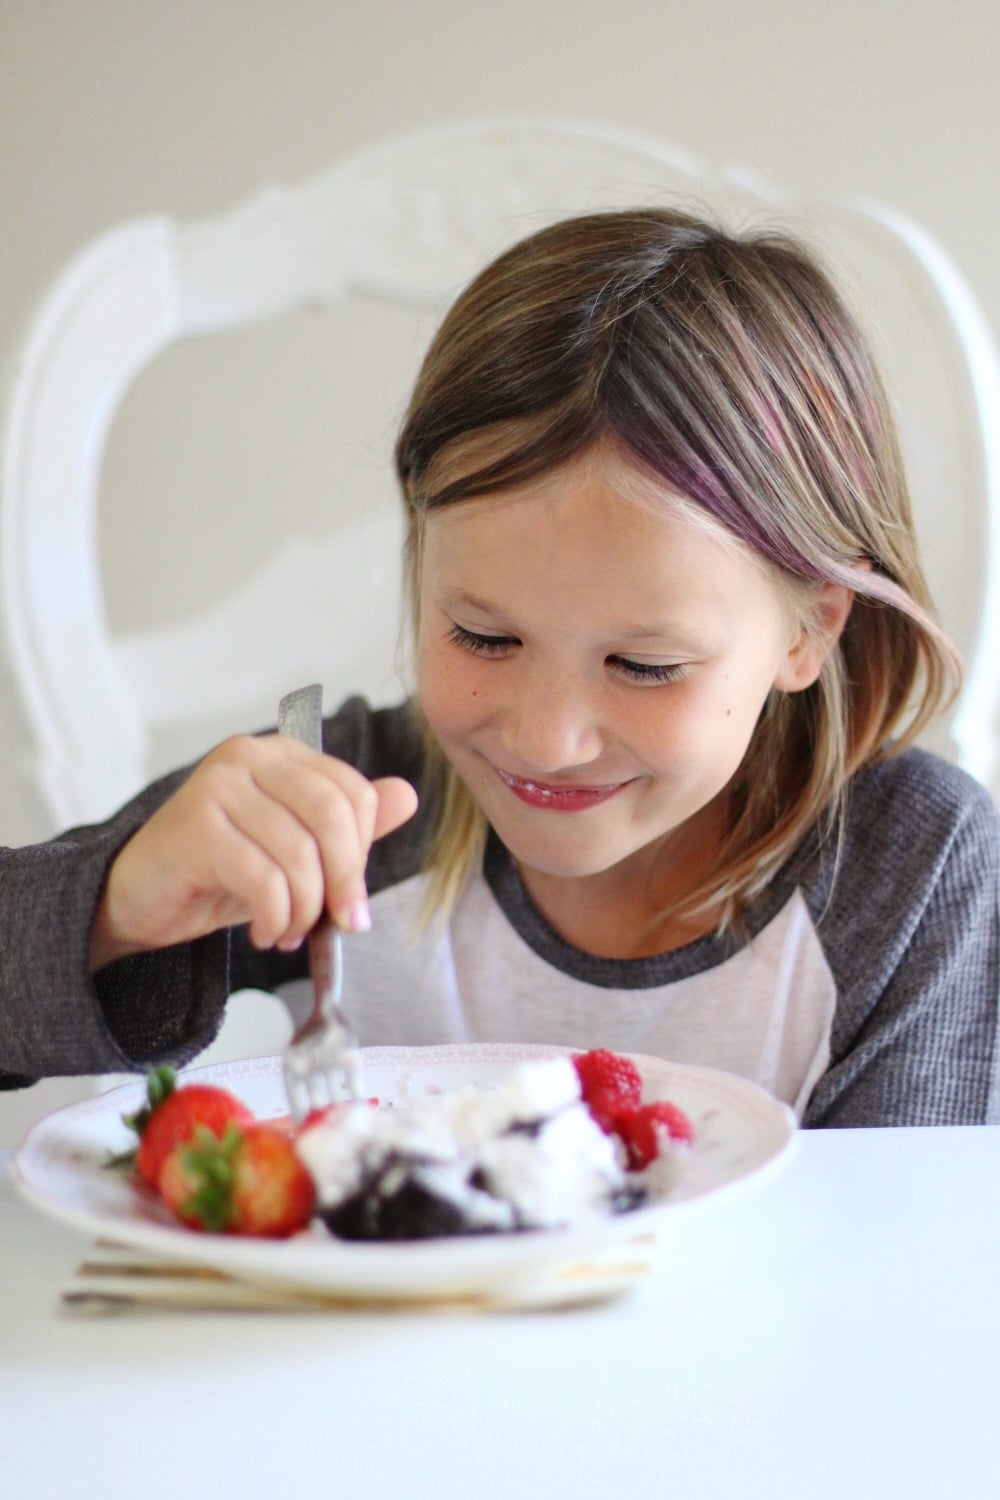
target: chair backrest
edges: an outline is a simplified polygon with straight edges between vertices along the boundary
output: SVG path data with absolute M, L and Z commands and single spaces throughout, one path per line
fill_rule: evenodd
M 1000 367 L 988 327 L 953 262 L 919 227 L 878 204 L 849 202 L 804 205 L 738 169 L 713 170 L 675 146 L 602 125 L 564 119 L 517 118 L 452 124 L 391 140 L 347 158 L 319 179 L 293 189 L 268 188 L 231 213 L 197 223 L 145 217 L 117 227 L 83 250 L 53 285 L 17 358 L 3 432 L 2 509 L 3 615 L 11 661 L 35 740 L 38 780 L 57 825 L 101 817 L 144 783 L 165 757 L 193 756 L 212 742 L 204 726 L 223 731 L 271 722 L 278 695 L 301 680 L 324 680 L 328 704 L 359 688 L 381 702 L 395 696 L 401 516 L 387 476 L 377 502 L 331 501 L 328 532 L 320 538 L 290 534 L 266 564 L 194 618 L 122 635 L 109 626 L 98 538 L 99 483 L 108 431 L 133 382 L 171 345 L 360 296 L 436 316 L 477 267 L 533 227 L 575 211 L 681 196 L 743 217 L 779 219 L 804 231 L 870 306 L 899 410 L 930 573 L 946 622 L 966 652 L 969 671 L 963 698 L 935 746 L 990 783 L 996 768 L 1000 581 Z

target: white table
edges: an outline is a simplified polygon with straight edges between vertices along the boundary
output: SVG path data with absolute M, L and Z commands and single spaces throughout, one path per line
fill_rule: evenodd
M 212 1497 L 401 1497 L 641 1500 L 659 1496 L 690 1500 L 828 1500 L 975 1500 L 1000 1497 L 1000 1129 L 811 1132 L 786 1173 L 758 1193 L 678 1222 L 662 1251 L 660 1268 L 631 1299 L 597 1308 L 558 1313 L 372 1312 L 284 1314 L 130 1314 L 116 1319 L 74 1319 L 58 1311 L 57 1291 L 87 1242 L 22 1204 L 5 1174 L 0 1189 L 0 1487 L 16 1500 Z

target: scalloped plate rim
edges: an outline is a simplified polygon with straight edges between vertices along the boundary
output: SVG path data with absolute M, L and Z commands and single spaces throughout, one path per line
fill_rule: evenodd
M 484 1294 L 551 1267 L 598 1252 L 620 1241 L 654 1235 L 661 1244 L 673 1218 L 762 1186 L 790 1160 L 798 1129 L 791 1110 L 751 1082 L 719 1070 L 630 1053 L 657 1097 L 673 1097 L 695 1116 L 696 1140 L 687 1160 L 694 1177 L 657 1202 L 626 1215 L 595 1218 L 569 1228 L 498 1236 L 468 1236 L 400 1244 L 349 1244 L 332 1238 L 319 1226 L 288 1241 L 247 1240 L 198 1234 L 161 1217 L 127 1180 L 107 1171 L 106 1159 L 128 1142 L 119 1116 L 142 1100 L 142 1079 L 63 1107 L 33 1125 L 12 1157 L 10 1171 L 20 1193 L 39 1210 L 77 1229 L 174 1260 L 205 1265 L 242 1279 L 309 1292 L 372 1298 L 434 1298 Z M 391 1078 L 398 1092 L 412 1091 L 414 1074 L 431 1091 L 472 1081 L 488 1082 L 489 1071 L 536 1058 L 572 1053 L 573 1048 L 519 1043 L 459 1043 L 436 1046 L 366 1048 L 363 1057 L 366 1080 L 384 1093 Z M 267 1098 L 269 1089 L 282 1102 L 280 1056 L 186 1068 L 181 1075 Z M 281 1111 L 256 1104 L 246 1101 L 264 1116 Z

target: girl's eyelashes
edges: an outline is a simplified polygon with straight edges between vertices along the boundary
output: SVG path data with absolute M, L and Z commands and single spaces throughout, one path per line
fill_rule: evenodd
M 470 631 L 453 621 L 448 631 L 449 641 L 475 654 L 482 656 L 493 656 L 502 654 L 519 643 L 515 638 L 507 636 L 497 636 L 481 634 Z
M 677 681 L 684 673 L 686 668 L 684 663 L 646 663 L 619 656 L 609 656 L 606 662 L 616 673 L 635 683 L 657 684 Z M 482 657 L 500 657 L 521 644 L 517 637 L 483 634 L 471 631 L 455 622 L 451 622 L 447 634 L 448 640 L 465 650 Z
M 608 657 L 608 662 L 620 673 L 635 682 L 658 684 L 678 681 L 687 669 L 683 663 L 649 663 L 639 662 L 618 656 Z

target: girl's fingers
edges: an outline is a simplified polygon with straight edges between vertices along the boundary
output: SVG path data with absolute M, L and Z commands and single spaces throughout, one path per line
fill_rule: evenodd
M 176 793 L 124 847 L 114 863 L 93 925 L 92 944 L 95 965 L 130 952 L 194 939 L 225 926 L 248 921 L 251 939 L 260 947 L 297 948 L 326 905 L 334 920 L 349 931 L 368 926 L 365 869 L 371 841 L 398 826 L 416 809 L 416 793 L 397 777 L 373 784 L 348 765 L 280 736 L 229 740 L 208 755 Z
M 360 785 L 352 783 L 350 802 L 357 820 L 357 849 L 353 849 L 349 836 L 339 837 L 329 825 L 317 827 L 323 865 L 327 907 L 334 922 L 345 932 L 364 932 L 370 930 L 371 922 L 365 878 L 365 869 L 371 844 L 405 822 L 416 811 L 417 795 L 411 785 L 400 778 L 392 777 L 370 783 L 359 777 Z
M 232 780 L 225 794 L 226 813 L 285 872 L 289 890 L 288 925 L 278 940 L 283 947 L 296 947 L 317 920 L 324 901 L 334 921 L 346 931 L 364 931 L 370 926 L 364 872 L 371 843 L 403 823 L 417 807 L 416 793 L 408 783 L 394 776 L 372 783 L 350 766 L 278 736 L 252 742 L 249 763 L 252 785 L 245 785 L 239 776 Z
M 202 802 L 195 788 L 170 800 L 125 845 L 113 864 L 95 918 L 90 951 L 95 968 L 127 953 L 192 941 L 226 926 L 249 922 L 252 939 L 262 947 L 271 946 L 288 928 L 292 904 L 286 873 L 268 852 L 229 818 L 217 802 Z
M 306 756 L 269 758 L 255 768 L 254 779 L 262 801 L 248 816 L 248 825 L 287 868 L 294 898 L 307 880 L 308 920 L 303 924 L 299 919 L 300 908 L 296 903 L 284 945 L 294 946 L 312 926 L 325 903 L 334 921 L 345 930 L 365 930 L 369 924 L 364 873 L 377 819 L 379 798 L 375 787 L 351 767 L 309 751 Z M 294 820 L 295 828 L 272 817 L 276 808 Z
M 225 835 L 217 838 L 212 852 L 211 881 L 205 883 L 213 887 L 225 902 L 241 914 L 236 920 L 248 923 L 250 940 L 259 948 L 269 948 L 285 940 L 298 915 L 299 923 L 308 909 L 308 893 L 303 884 L 290 880 L 287 868 L 244 828 L 231 823 Z M 321 895 L 316 906 L 317 912 L 322 900 Z
M 417 810 L 418 802 L 417 793 L 410 783 L 398 777 L 387 777 L 372 782 L 378 797 L 378 806 L 373 836 L 376 840 L 393 831 L 411 818 Z
M 244 903 L 252 941 L 261 948 L 277 945 L 291 949 L 297 946 L 319 917 L 324 904 L 324 875 L 317 842 L 293 813 L 269 797 L 242 797 L 236 805 L 221 806 L 229 824 L 229 835 L 218 840 L 212 870 L 219 887 L 229 890 Z M 347 821 L 353 833 L 353 819 Z

